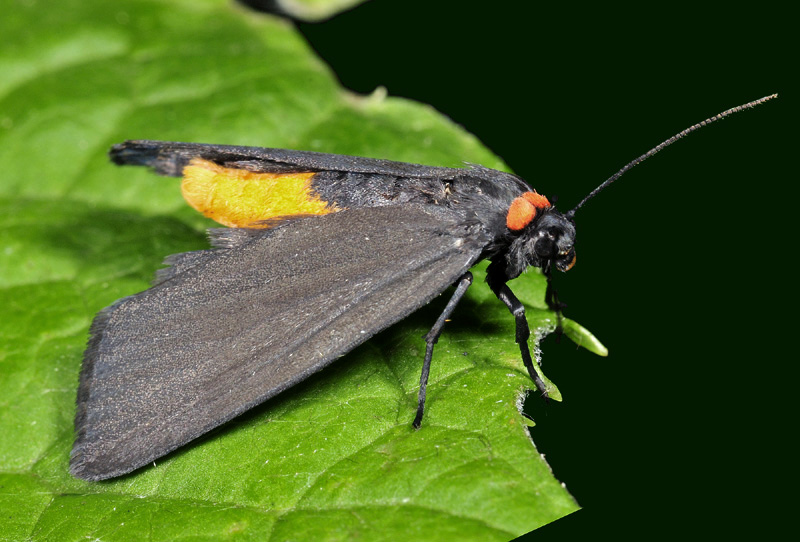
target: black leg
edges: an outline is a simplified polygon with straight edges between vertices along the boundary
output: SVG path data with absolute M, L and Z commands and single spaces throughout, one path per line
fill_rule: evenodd
M 548 398 L 548 395 L 545 384 L 534 368 L 532 357 L 529 350 L 528 341 L 530 334 L 529 326 L 526 319 L 524 306 L 512 292 L 506 283 L 497 283 L 491 280 L 489 284 L 495 294 L 509 309 L 512 314 L 515 318 L 516 330 L 515 339 L 519 346 L 524 364 L 528 371 L 531 378 L 544 398 Z
M 550 309 L 555 312 L 557 317 L 556 336 L 556 342 L 559 342 L 562 334 L 562 310 L 567 306 L 559 301 L 558 294 L 552 283 L 552 267 L 549 261 L 543 270 L 547 280 L 547 284 L 545 298 L 546 303 Z
M 418 429 L 423 418 L 427 384 L 433 352 L 433 348 L 442 332 L 446 321 L 452 313 L 458 303 L 472 283 L 473 277 L 471 273 L 467 272 L 461 277 L 457 283 L 456 290 L 445 308 L 431 329 L 424 337 L 427 345 L 425 357 L 420 380 L 420 385 L 418 399 L 418 407 L 413 426 Z

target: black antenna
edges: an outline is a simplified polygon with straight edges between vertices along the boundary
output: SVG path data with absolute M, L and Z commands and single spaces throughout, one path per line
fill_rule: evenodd
M 776 93 L 762 98 L 727 110 L 713 117 L 707 119 L 684 130 L 668 139 L 637 158 L 626 165 L 616 173 L 605 181 L 584 198 L 577 206 L 564 215 L 571 220 L 575 212 L 589 200 L 615 181 L 630 169 L 680 139 L 692 132 L 698 129 L 732 114 L 743 110 L 752 108 L 778 96 Z

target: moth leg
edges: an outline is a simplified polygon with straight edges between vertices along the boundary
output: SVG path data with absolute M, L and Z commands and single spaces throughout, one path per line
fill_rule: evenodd
M 557 320 L 556 333 L 556 341 L 560 342 L 561 335 L 563 334 L 562 321 L 562 311 L 567 305 L 559 301 L 558 294 L 552 282 L 551 264 L 549 262 L 545 267 L 544 272 L 547 280 L 547 284 L 545 296 L 545 300 L 548 308 L 556 313 Z
M 442 332 L 446 321 L 451 315 L 458 303 L 472 283 L 473 279 L 471 272 L 467 272 L 458 280 L 455 291 L 445 308 L 431 329 L 424 337 L 426 344 L 426 352 L 420 379 L 420 385 L 418 399 L 418 409 L 412 425 L 417 429 L 420 427 L 424 412 L 424 407 L 426 395 L 426 390 L 434 346 Z
M 503 302 L 509 309 L 515 319 L 516 328 L 515 339 L 519 346 L 522 358 L 525 366 L 536 387 L 544 398 L 548 398 L 548 393 L 544 382 L 535 370 L 528 344 L 528 340 L 530 335 L 530 329 L 525 314 L 525 310 L 524 306 L 513 293 L 506 283 L 502 283 L 498 284 L 490 281 L 489 285 L 499 300 Z

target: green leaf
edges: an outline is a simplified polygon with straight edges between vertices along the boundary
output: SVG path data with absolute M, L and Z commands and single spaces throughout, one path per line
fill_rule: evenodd
M 579 346 L 581 346 L 594 353 L 605 358 L 608 354 L 608 350 L 591 332 L 576 322 L 567 318 L 563 318 L 562 323 L 562 327 L 564 334 Z
M 285 13 L 296 18 L 309 21 L 321 21 L 333 16 L 341 12 L 352 8 L 366 1 L 367 0 L 274 0 L 274 9 L 279 12 Z M 255 2 L 256 6 L 264 2 Z
M 116 168 L 105 156 L 110 144 L 134 137 L 309 149 L 453 166 L 464 160 L 502 169 L 504 165 L 473 137 L 429 107 L 384 95 L 356 96 L 345 91 L 288 23 L 213 0 L 187 2 L 66 0 L 51 12 L 45 3 L 2 1 L 0 24 L 0 161 L 4 168 L 0 191 L 0 420 L 0 539 L 76 540 L 88 537 L 107 540 L 241 539 L 347 539 L 508 540 L 578 509 L 536 450 L 517 404 L 531 385 L 514 342 L 514 320 L 482 283 L 484 266 L 476 269 L 476 281 L 439 341 L 431 374 L 425 423 L 419 431 L 411 429 L 424 345 L 422 338 L 447 301 L 439 299 L 302 384 L 152 465 L 128 476 L 102 483 L 78 481 L 67 474 L 78 375 L 90 323 L 96 312 L 121 297 L 144 290 L 165 255 L 206 248 L 204 228 L 212 224 L 183 204 L 177 180 L 158 177 L 142 168 Z M 532 328 L 553 329 L 555 318 L 543 303 L 545 282 L 533 271 L 515 282 L 515 289 L 528 305 Z

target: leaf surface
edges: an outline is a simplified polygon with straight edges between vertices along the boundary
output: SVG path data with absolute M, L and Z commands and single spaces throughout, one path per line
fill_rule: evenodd
M 343 539 L 508 540 L 576 510 L 577 506 L 533 446 L 517 403 L 531 385 L 520 360 L 511 317 L 483 283 L 483 268 L 437 345 L 430 381 L 426 419 L 420 431 L 411 428 L 426 333 L 446 303 L 447 294 L 297 387 L 135 474 L 102 483 L 78 481 L 67 474 L 78 374 L 91 320 L 99 310 L 121 297 L 144 290 L 167 254 L 207 248 L 204 229 L 212 224 L 183 204 L 177 180 L 158 177 L 141 168 L 116 168 L 105 156 L 112 142 L 143 138 L 298 148 L 458 167 L 463 160 L 501 169 L 505 166 L 473 137 L 429 107 L 384 95 L 356 96 L 340 88 L 332 74 L 287 22 L 213 0 L 174 2 L 124 0 L 113 4 L 68 0 L 52 11 L 45 4 L 3 1 L 0 28 L 0 162 L 4 167 L 0 190 L 0 448 L 0 539 L 82 540 L 88 537 L 111 540 Z M 543 306 L 544 280 L 533 271 L 512 284 L 527 305 L 532 328 L 554 326 L 554 315 Z

